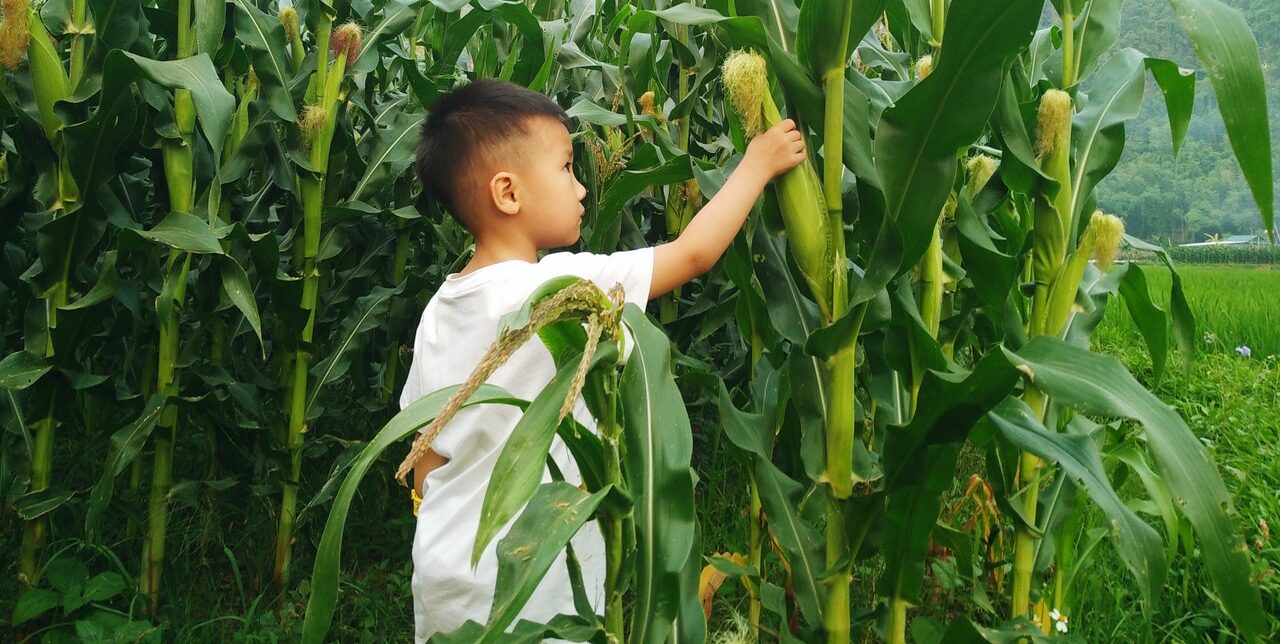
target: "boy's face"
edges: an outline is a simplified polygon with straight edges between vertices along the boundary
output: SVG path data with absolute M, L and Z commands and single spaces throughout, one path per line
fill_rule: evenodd
M 585 210 L 581 203 L 586 195 L 586 189 L 577 179 L 573 170 L 573 148 L 569 133 L 565 126 L 552 118 L 533 118 L 527 125 L 530 132 L 528 144 L 518 147 L 524 151 L 526 158 L 516 160 L 520 167 L 521 188 L 519 225 L 539 249 L 563 247 L 577 242 L 580 236 L 580 227 Z

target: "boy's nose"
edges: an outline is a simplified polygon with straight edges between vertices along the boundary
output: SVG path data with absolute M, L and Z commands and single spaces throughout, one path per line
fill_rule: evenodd
M 574 180 L 575 180 L 577 199 L 581 202 L 585 197 L 587 192 L 585 187 L 575 176 Z

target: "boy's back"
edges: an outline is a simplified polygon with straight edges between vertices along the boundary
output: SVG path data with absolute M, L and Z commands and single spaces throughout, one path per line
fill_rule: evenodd
M 468 620 L 486 623 L 496 582 L 496 544 L 506 529 L 488 546 L 474 572 L 469 564 L 482 504 L 496 459 L 521 414 L 516 407 L 501 405 L 484 405 L 462 410 L 446 425 L 431 446 L 435 452 L 449 461 L 426 476 L 413 547 L 416 636 L 421 640 L 435 633 L 452 631 Z M 621 283 L 627 300 L 643 307 L 648 298 L 653 264 L 653 248 L 613 254 L 554 253 L 535 264 L 518 260 L 499 262 L 463 275 L 450 275 L 426 307 L 416 334 L 413 361 L 400 400 L 402 408 L 438 389 L 465 381 L 496 337 L 500 317 L 519 308 L 536 287 L 555 276 L 574 275 L 591 280 L 604 290 Z M 542 343 L 533 340 L 522 347 L 486 381 L 526 400 L 532 400 L 555 375 L 554 363 Z M 519 617 L 544 622 L 574 604 L 562 554 Z M 592 607 L 603 610 L 604 544 L 595 523 L 588 524 L 573 540 Z M 556 436 L 550 452 L 568 482 L 580 485 L 580 475 L 564 443 Z M 580 398 L 574 410 L 575 419 L 594 431 L 596 427 Z

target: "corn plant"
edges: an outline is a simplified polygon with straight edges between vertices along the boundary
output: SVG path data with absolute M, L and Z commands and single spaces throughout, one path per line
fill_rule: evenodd
M 515 520 L 508 534 L 498 543 L 499 569 L 493 608 L 485 625 L 470 623 L 442 639 L 446 641 L 490 641 L 502 636 L 568 540 L 593 516 L 599 521 L 606 545 L 605 612 L 602 620 L 589 612 L 546 625 L 521 624 L 516 631 L 585 639 L 600 631 L 614 641 L 659 641 L 706 637 L 700 608 L 684 570 L 699 563 L 692 504 L 691 445 L 688 418 L 671 370 L 669 345 L 664 336 L 633 304 L 623 307 L 620 290 L 606 296 L 591 284 L 568 276 L 552 280 L 535 291 L 523 307 L 501 320 L 499 336 L 466 383 L 423 397 L 396 416 L 361 453 L 343 480 L 325 528 L 313 578 L 319 582 L 308 605 L 304 641 L 322 641 L 333 616 L 343 532 L 350 501 L 370 465 L 385 449 L 425 428 L 396 473 L 403 478 L 442 427 L 461 407 L 477 404 L 515 404 L 525 411 L 500 454 L 484 500 L 472 557 L 473 566 L 504 525 Z M 533 401 L 521 401 L 484 381 L 515 350 L 537 336 L 557 360 L 558 374 Z M 582 466 L 584 490 L 559 481 L 541 485 L 548 451 L 558 433 Z M 581 394 L 599 423 L 599 435 L 580 427 L 568 413 Z M 617 366 L 624 323 L 636 342 L 623 368 Z M 631 593 L 631 618 L 624 615 L 623 594 Z M 584 597 L 582 588 L 575 588 L 575 597 Z

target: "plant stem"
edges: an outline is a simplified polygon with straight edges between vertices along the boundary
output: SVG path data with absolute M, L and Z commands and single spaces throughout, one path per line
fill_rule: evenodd
M 1011 618 L 1027 615 L 1030 608 L 1030 592 L 1034 570 L 1035 544 L 1038 538 L 1031 529 L 1037 522 L 1037 511 L 1042 462 L 1034 453 L 1022 452 L 1017 475 L 1017 489 L 1023 493 L 1022 509 L 1025 523 L 1015 527 L 1014 579 L 1012 595 Z M 1029 384 L 1023 395 L 1024 400 L 1038 419 L 1043 421 L 1047 407 L 1047 399 L 1041 391 Z
M 1072 5 L 1072 0 L 1063 0 L 1063 41 L 1062 45 L 1063 61 L 1063 69 L 1062 88 L 1066 90 L 1076 84 L 1078 71 L 1076 67 L 1075 22 L 1075 15 Z
M 828 497 L 826 541 L 826 559 L 830 568 L 843 558 L 849 555 L 849 560 L 841 569 L 829 578 L 829 586 L 824 616 L 824 622 L 828 644 L 846 644 L 850 641 L 851 625 L 851 566 L 852 558 L 849 554 L 842 513 L 837 499 Z
M 71 18 L 71 23 L 78 31 L 72 35 L 71 54 L 69 69 L 69 78 L 71 87 L 75 88 L 83 75 L 86 57 L 85 42 L 85 34 L 78 32 L 90 24 L 86 24 L 87 12 L 87 0 L 73 0 Z
M 945 14 L 946 8 L 945 4 L 946 0 L 931 0 L 931 17 L 934 40 L 931 44 L 936 48 L 940 47 L 943 40 L 945 25 Z
M 331 64 L 328 59 L 331 22 L 327 15 L 321 19 L 317 37 L 317 70 L 312 79 L 316 92 L 316 104 L 327 110 L 327 115 L 321 128 L 310 141 L 309 159 L 316 172 L 305 171 L 300 181 L 303 237 L 302 266 L 303 291 L 301 305 L 307 317 L 299 336 L 293 362 L 293 378 L 290 392 L 289 421 L 286 448 L 290 456 L 288 476 L 283 485 L 277 537 L 273 580 L 282 600 L 289 581 L 291 552 L 301 471 L 302 452 L 306 431 L 306 402 L 308 394 L 308 369 L 312 358 L 311 345 L 314 335 L 320 276 L 318 264 L 329 149 L 336 121 L 340 85 L 346 70 L 346 52 L 339 53 Z
M 606 548 L 605 607 L 605 629 L 609 642 L 625 643 L 623 604 L 621 581 L 624 541 L 624 518 L 612 509 L 605 509 L 599 519 Z M 621 466 L 620 442 L 622 429 L 618 423 L 617 414 L 617 403 L 618 376 L 615 370 L 606 377 L 604 389 L 605 404 L 599 428 L 603 444 L 606 470 L 606 483 L 622 489 L 623 481 Z

